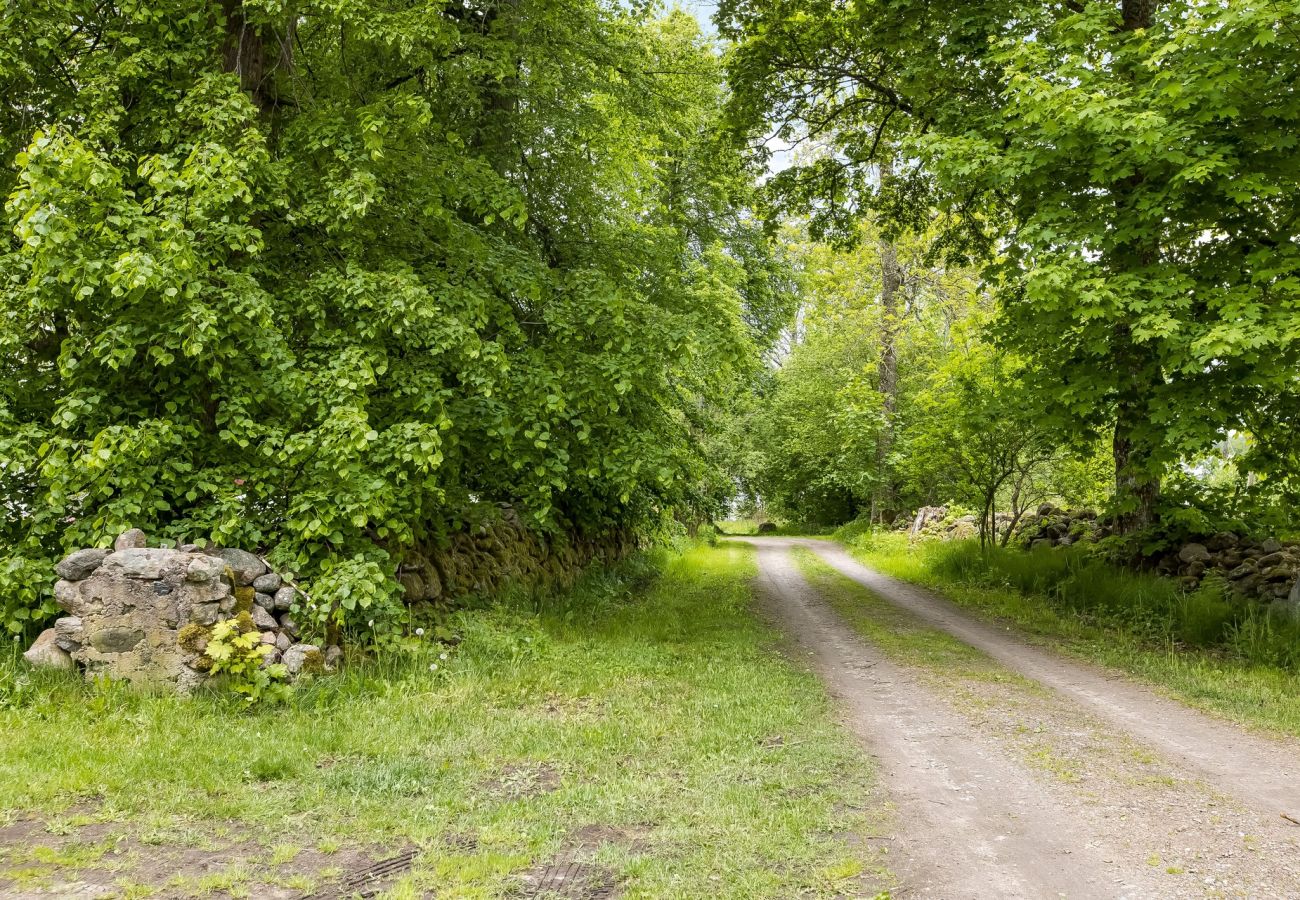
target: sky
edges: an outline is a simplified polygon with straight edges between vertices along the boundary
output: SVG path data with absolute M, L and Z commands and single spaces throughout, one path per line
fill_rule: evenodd
M 678 4 L 684 9 L 694 14 L 701 24 L 706 33 L 712 34 L 714 30 L 711 18 L 717 7 L 717 3 L 710 0 L 677 0 Z

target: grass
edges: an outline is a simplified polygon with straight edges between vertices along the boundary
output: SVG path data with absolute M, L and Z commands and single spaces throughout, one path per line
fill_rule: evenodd
M 977 542 L 908 541 L 904 534 L 860 532 L 844 536 L 851 552 L 863 562 L 891 576 L 937 590 L 956 603 L 990 618 L 1010 623 L 1048 643 L 1088 659 L 1131 672 L 1174 697 L 1237 722 L 1300 737 L 1300 640 L 1291 626 L 1226 605 L 1212 585 L 1192 594 L 1182 592 L 1172 581 L 1107 565 L 1077 550 L 997 550 L 982 555 Z
M 576 852 L 614 877 L 628 898 L 834 896 L 889 882 L 860 840 L 880 826 L 871 802 L 870 763 L 837 726 L 822 686 L 772 651 L 773 636 L 750 615 L 750 549 L 728 544 L 667 559 L 656 576 L 640 561 L 614 573 L 595 573 L 571 593 L 535 606 L 521 599 L 457 618 L 458 644 L 360 665 L 300 688 L 287 706 L 245 713 L 216 698 L 176 699 L 22 670 L 20 660 L 0 661 L 0 888 L 32 889 L 98 874 L 110 888 L 103 896 L 147 896 L 155 890 L 256 897 L 265 883 L 305 891 L 359 864 L 414 844 L 421 852 L 413 871 L 391 887 L 388 896 L 497 897 L 532 866 Z M 213 863 L 206 871 L 185 862 L 196 858 Z
M 834 530 L 834 526 L 829 526 L 772 521 L 777 529 L 765 533 L 775 535 L 816 537 L 830 535 Z M 758 534 L 759 520 L 750 518 L 741 518 L 720 521 L 716 523 L 720 534 L 726 536 L 748 536 Z

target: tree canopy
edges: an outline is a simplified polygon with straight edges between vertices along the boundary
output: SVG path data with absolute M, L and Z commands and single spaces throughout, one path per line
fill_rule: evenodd
M 1114 509 L 1128 531 L 1150 526 L 1160 511 L 1159 488 L 1186 457 L 1204 454 L 1231 431 L 1250 432 L 1255 443 L 1249 463 L 1280 482 L 1292 477 L 1293 445 L 1300 339 L 1300 203 L 1296 124 L 1300 111 L 1300 4 L 1268 0 L 1207 4 L 1198 0 L 969 3 L 956 8 L 907 0 L 732 2 L 723 3 L 719 21 L 730 40 L 731 119 L 740 132 L 773 144 L 810 142 L 827 149 L 776 176 L 772 192 L 782 208 L 808 214 L 814 235 L 851 236 L 853 223 L 868 213 L 884 216 L 893 229 L 917 231 L 937 216 L 953 224 L 945 240 L 955 258 L 980 261 L 999 302 L 992 334 L 1027 367 L 1025 383 L 1042 415 L 1064 432 L 1108 435 L 1115 467 Z M 887 181 L 874 175 L 883 153 L 897 161 Z
M 716 130 L 723 103 L 720 61 L 691 16 L 593 0 L 542 2 L 223 0 L 196 3 L 15 0 L 0 15 L 0 148 L 7 234 L 0 258 L 0 619 L 12 630 L 51 611 L 47 567 L 64 549 L 98 544 L 129 525 L 164 537 L 270 550 L 277 565 L 308 579 L 322 605 L 350 614 L 395 597 L 394 564 L 408 544 L 456 527 L 476 503 L 512 502 L 536 528 L 595 530 L 653 522 L 675 508 L 712 509 L 720 484 L 700 450 L 700 411 L 728 392 L 784 322 L 784 277 L 749 209 L 751 162 Z

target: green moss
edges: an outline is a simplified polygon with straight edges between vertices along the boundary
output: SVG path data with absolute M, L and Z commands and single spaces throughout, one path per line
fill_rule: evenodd
M 325 670 L 323 653 L 318 649 L 313 648 L 307 651 L 304 655 L 301 672 L 305 674 L 319 675 L 324 673 Z
M 251 616 L 251 612 L 246 609 L 238 612 L 234 619 L 237 629 L 242 633 L 248 633 L 258 630 Z
M 234 609 L 236 613 L 243 614 L 251 612 L 255 596 L 255 590 L 250 586 L 238 587 L 234 589 L 235 603 Z
M 212 668 L 214 662 L 211 657 L 201 653 L 195 660 L 189 663 L 190 667 L 199 672 L 209 672 Z
M 206 645 L 211 631 L 204 626 L 192 622 L 179 630 L 177 637 L 177 643 L 182 649 L 192 652 L 201 653 Z

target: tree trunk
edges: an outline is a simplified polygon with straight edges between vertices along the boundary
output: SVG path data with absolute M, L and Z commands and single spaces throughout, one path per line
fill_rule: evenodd
M 896 343 L 899 320 L 899 295 L 902 283 L 902 271 L 898 260 L 897 249 L 892 242 L 882 238 L 879 243 L 881 267 L 881 289 L 880 306 L 881 328 L 880 337 L 881 343 L 877 374 L 878 389 L 881 396 L 882 420 L 875 447 L 875 470 L 876 482 L 872 503 L 872 521 L 877 520 L 886 506 L 892 504 L 893 496 L 892 484 L 886 473 L 887 459 L 893 443 L 898 390 L 897 348 Z M 887 157 L 879 164 L 882 186 L 891 175 L 891 163 Z
M 1113 443 L 1116 500 L 1119 512 L 1116 524 L 1118 533 L 1127 534 L 1155 525 L 1157 518 L 1156 504 L 1159 496 L 1160 477 L 1152 471 L 1154 464 L 1151 442 L 1142 435 L 1144 423 L 1149 421 L 1149 398 L 1155 385 L 1154 363 L 1146 349 L 1135 343 L 1127 324 L 1121 324 L 1115 327 L 1114 359 L 1122 380 L 1117 404 Z M 1159 0 L 1121 0 L 1122 30 L 1130 31 L 1151 28 Z M 1136 267 L 1147 267 L 1158 258 L 1158 245 L 1133 247 L 1132 264 Z M 1129 176 L 1120 187 L 1119 197 L 1129 204 L 1144 180 L 1142 171 L 1138 171 Z M 1129 77 L 1134 79 L 1144 77 L 1138 72 L 1130 72 Z

